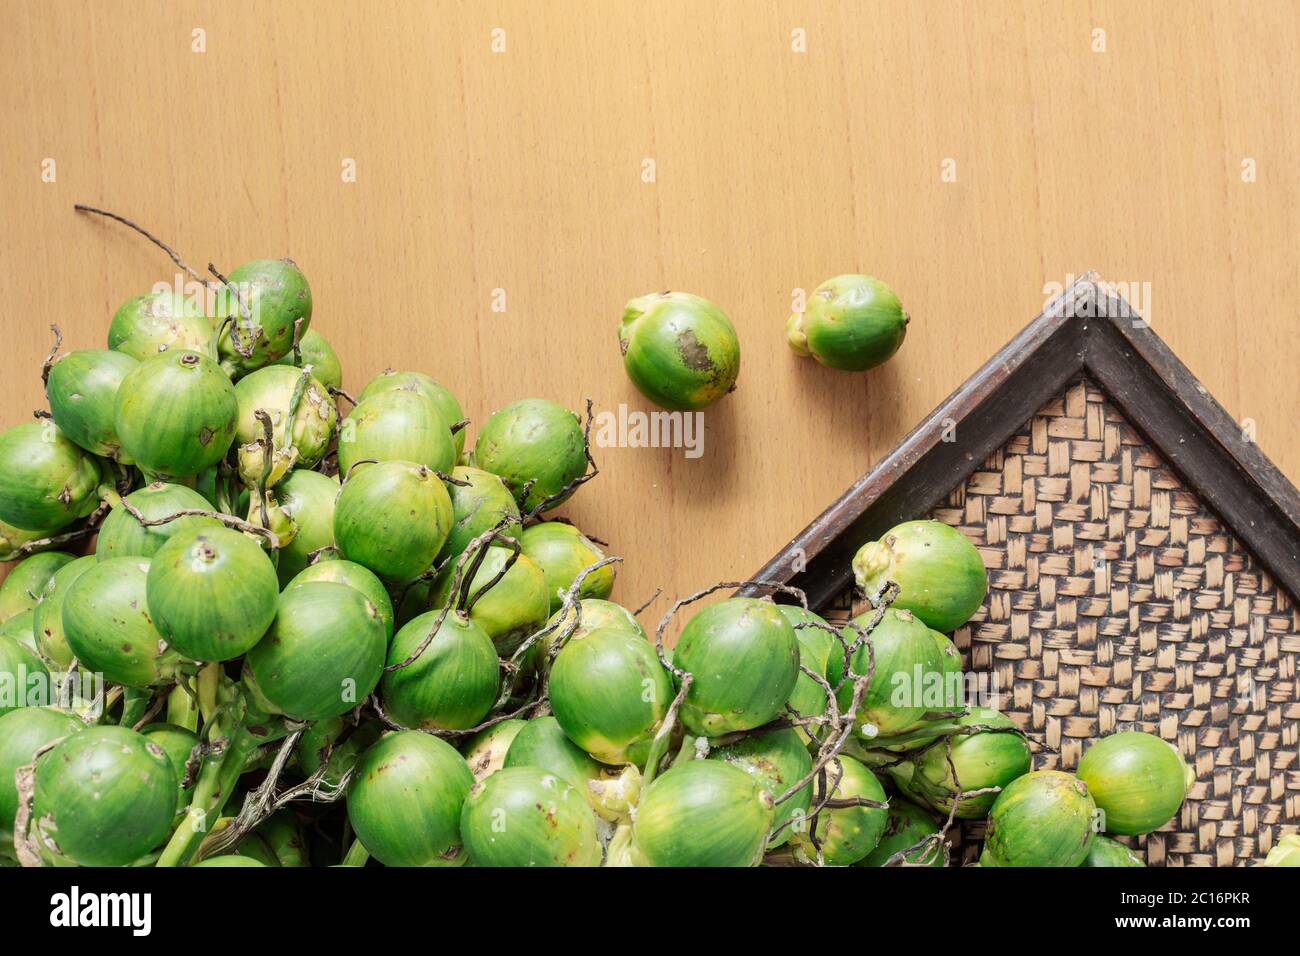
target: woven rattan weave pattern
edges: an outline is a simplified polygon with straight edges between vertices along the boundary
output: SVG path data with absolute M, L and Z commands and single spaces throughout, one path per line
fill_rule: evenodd
M 1040 746 L 1034 767 L 1073 769 L 1091 739 L 1120 730 L 1145 730 L 1174 743 L 1195 767 L 1197 780 L 1177 818 L 1156 833 L 1130 841 L 1152 865 L 1240 865 L 1261 859 L 1281 834 L 1300 825 L 1300 616 L 1293 597 L 1284 592 L 1093 383 L 1081 379 L 1046 404 L 930 515 L 960 529 L 978 545 L 989 573 L 990 592 L 972 621 L 954 634 L 968 670 L 989 672 L 1002 696 L 999 704 Z M 980 827 L 975 824 L 957 835 L 960 852 L 953 857 L 968 862 L 977 856 Z M 854 600 L 846 593 L 827 617 L 843 620 Z

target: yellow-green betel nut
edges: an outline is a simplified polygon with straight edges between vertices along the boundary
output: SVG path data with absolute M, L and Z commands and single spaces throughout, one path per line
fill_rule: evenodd
M 674 650 L 674 666 L 692 674 L 692 682 L 681 708 L 681 720 L 692 734 L 712 737 L 755 728 L 777 717 L 783 711 L 798 681 L 800 654 L 793 626 L 772 601 L 749 598 L 731 598 L 698 611 L 687 623 Z
M 546 399 L 524 399 L 510 404 L 494 413 L 485 424 L 478 437 L 474 451 L 474 466 L 499 476 L 524 510 L 534 509 L 546 498 L 559 494 L 570 484 L 585 473 L 587 466 L 585 436 L 577 415 L 565 407 Z M 548 504 L 548 508 L 561 504 L 562 498 Z
M 394 390 L 411 392 L 424 396 L 436 407 L 449 427 L 453 426 L 466 419 L 462 407 L 453 393 L 429 376 L 419 372 L 407 372 L 388 370 L 373 378 L 358 395 L 358 400 L 363 401 L 375 395 Z M 465 428 L 460 428 L 454 435 L 457 457 L 463 453 L 465 440 Z
M 891 607 L 911 611 L 930 628 L 947 634 L 963 624 L 977 611 L 987 591 L 987 575 L 978 550 L 960 531 L 936 520 L 915 520 L 896 525 L 879 540 L 862 545 L 851 563 L 857 584 L 870 596 L 878 595 L 891 581 L 899 586 L 900 590 Z
M 230 319 L 223 327 L 218 345 L 222 367 L 231 375 L 242 375 L 268 365 L 292 351 L 296 323 L 300 335 L 308 330 L 312 313 L 312 294 L 305 277 L 293 260 L 285 258 L 276 260 L 255 260 L 238 265 L 227 277 L 229 285 L 219 292 L 217 313 L 222 320 Z
M 1087 858 L 1094 834 L 1094 817 L 1097 809 L 1086 784 L 1073 775 L 1059 771 L 1037 771 L 1023 775 L 1006 786 L 998 796 L 989 813 L 981 865 L 1008 867 L 1077 867 Z
M 636 811 L 632 834 L 638 851 L 649 865 L 659 867 L 749 867 L 759 865 L 774 825 L 774 798 L 759 780 L 725 760 L 689 760 L 676 764 L 646 787 Z
M 234 439 L 238 420 L 238 404 L 235 389 L 226 373 L 212 360 L 195 351 L 170 350 L 141 362 L 125 376 L 116 394 L 115 426 L 123 452 L 142 468 L 158 479 L 177 478 L 192 476 L 222 460 Z
M 366 750 L 357 764 L 347 798 L 348 817 L 363 846 L 379 861 L 389 866 L 453 866 L 465 863 L 460 830 L 461 812 L 475 781 L 463 757 L 444 740 L 416 731 L 402 731 L 385 736 Z
M 107 339 L 107 347 L 142 361 L 169 350 L 186 350 L 199 352 L 212 357 L 213 328 L 198 299 L 173 290 L 151 292 L 133 297 L 122 304 L 112 318 Z
M 1159 829 L 1177 814 L 1193 778 L 1190 768 L 1171 744 L 1151 734 L 1139 732 L 1120 732 L 1102 738 L 1091 745 L 1080 760 L 1077 775 L 1086 783 L 1094 801 L 1105 815 L 1104 828 L 1106 832 L 1124 835 L 1141 835 Z
M 628 375 L 643 395 L 660 406 L 676 410 L 698 410 L 714 403 L 734 388 L 740 367 L 740 352 L 737 334 L 730 320 L 718 306 L 704 298 L 684 292 L 651 293 L 631 300 L 625 306 L 619 332 L 620 346 Z
M 792 314 L 787 326 L 787 340 L 797 354 L 812 357 L 825 366 L 841 370 L 860 371 L 878 366 L 894 355 L 903 342 L 909 318 L 894 292 L 884 283 L 870 276 L 851 274 L 837 276 L 823 282 L 810 297 L 804 312 Z
M 16 529 L 43 534 L 52 533 L 91 513 L 98 504 L 101 469 L 98 459 L 69 440 L 53 422 L 30 422 L 11 427 L 0 434 L 0 520 Z

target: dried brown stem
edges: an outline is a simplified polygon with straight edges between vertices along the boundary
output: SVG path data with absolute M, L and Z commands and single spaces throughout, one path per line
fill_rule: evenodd
M 292 345 L 293 365 L 301 367 L 302 363 L 301 350 L 301 343 L 302 327 L 305 321 L 305 316 L 300 316 L 294 320 Z
M 139 720 L 134 723 L 132 730 L 139 731 L 144 727 L 151 723 L 161 710 L 166 701 L 167 695 L 163 693 L 156 693 L 149 707 Z
M 267 501 L 267 486 L 274 463 L 273 425 L 269 414 L 262 407 L 254 410 L 254 417 L 262 425 L 263 433 L 260 442 L 263 448 L 263 465 L 258 487 L 260 512 L 262 525 L 269 529 L 270 523 Z
M 272 550 L 279 550 L 280 546 L 279 536 L 269 528 L 265 528 L 231 515 L 220 512 L 202 509 L 183 509 L 168 515 L 153 519 L 149 519 L 137 508 L 124 498 L 119 504 L 144 527 L 163 525 L 182 517 L 193 516 L 209 517 L 219 521 L 229 528 L 267 538 Z
M 452 609 L 458 605 L 458 597 L 462 588 L 462 580 L 472 581 L 473 577 L 482 561 L 482 557 L 491 543 L 504 537 L 504 529 L 513 523 L 512 519 L 505 518 L 472 540 L 458 558 L 448 592 L 448 597 L 438 617 L 434 620 L 425 637 L 406 659 L 396 664 L 386 665 L 385 673 L 408 667 L 423 654 L 438 632 Z M 399 606 L 414 585 L 420 581 L 433 579 L 420 575 L 404 589 L 397 603 Z M 465 575 L 466 563 L 475 561 L 473 573 Z
M 367 458 L 358 460 L 352 463 L 348 468 L 341 481 L 341 486 L 346 484 L 355 469 L 361 465 L 371 463 L 379 463 L 378 459 Z
M 460 609 L 467 615 L 471 614 L 473 607 L 481 597 L 498 584 L 517 562 L 522 553 L 521 545 L 516 538 L 500 534 L 494 536 L 496 540 L 502 541 L 512 552 L 498 572 L 485 584 L 470 596 L 469 592 L 487 554 L 488 548 L 483 546 L 476 554 L 462 586 L 459 604 Z
M 509 664 L 517 666 L 526 658 L 528 652 L 535 643 L 550 633 L 558 631 L 560 636 L 553 644 L 549 655 L 552 659 L 562 648 L 581 623 L 581 606 L 580 591 L 588 575 L 604 567 L 624 561 L 621 556 L 608 556 L 583 568 L 575 578 L 561 599 L 561 606 L 544 627 L 528 636 L 512 654 Z
M 327 759 L 314 772 L 299 784 L 277 793 L 276 788 L 285 767 L 292 756 L 306 727 L 300 724 L 282 742 L 264 780 L 255 791 L 247 795 L 239 813 L 229 826 L 214 836 L 202 850 L 203 856 L 214 856 L 234 847 L 278 810 L 292 802 L 305 799 L 317 803 L 331 803 L 340 799 L 346 794 L 352 771 L 345 773 L 336 786 L 325 781 L 329 768 Z
M 120 215 L 101 209 L 82 204 L 74 204 L 75 211 L 91 213 L 111 219 L 127 226 L 138 233 L 161 249 L 170 257 L 172 261 L 188 275 L 206 287 L 211 289 L 211 284 L 201 276 L 184 261 L 178 255 L 172 247 L 136 223 Z
M 48 381 L 51 370 L 62 343 L 62 334 L 58 325 L 53 324 L 49 327 L 55 337 L 55 341 L 53 346 L 42 366 L 42 384 L 48 387 Z
M 654 593 L 634 611 L 632 612 L 634 617 L 638 617 L 654 603 L 663 592 L 663 587 L 657 587 Z
M 377 694 L 371 696 L 370 702 L 379 720 L 392 730 L 414 730 L 441 738 L 456 738 L 470 736 L 509 720 L 519 718 L 527 719 L 524 715 L 531 713 L 544 705 L 546 701 L 544 697 L 527 702 L 512 712 L 499 714 L 484 721 L 474 727 L 457 730 L 430 728 L 415 728 L 407 727 L 391 719 L 384 710 Z
M 332 396 L 341 397 L 348 401 L 351 405 L 356 406 L 358 403 L 355 397 L 341 387 L 330 387 L 328 390 Z

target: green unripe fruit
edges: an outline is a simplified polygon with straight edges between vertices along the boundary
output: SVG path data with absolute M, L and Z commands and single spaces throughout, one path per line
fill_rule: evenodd
M 500 476 L 524 511 L 533 510 L 550 496 L 556 495 L 586 472 L 585 436 L 577 415 L 557 403 L 542 399 L 524 399 L 510 404 L 493 414 L 480 432 L 474 451 L 474 466 Z M 560 498 L 547 506 L 554 507 L 566 499 Z
M 451 531 L 439 555 L 439 562 L 461 555 L 473 540 L 504 521 L 508 521 L 502 528 L 502 535 L 518 538 L 522 530 L 519 524 L 520 512 L 513 496 L 498 476 L 474 467 L 458 466 L 451 472 L 456 481 L 447 484 L 452 503 L 454 520 Z
M 585 598 L 578 601 L 577 605 L 581 613 L 581 620 L 572 637 L 582 636 L 598 628 L 612 627 L 624 630 L 648 641 L 645 630 L 632 612 L 617 603 L 597 598 Z M 557 611 L 547 623 L 553 623 L 561 612 Z
M 939 827 L 929 813 L 907 800 L 895 799 L 890 802 L 886 824 L 876 848 L 854 865 L 869 867 L 880 867 L 885 865 L 894 855 L 911 849 L 928 836 L 939 833 Z M 931 841 L 923 847 L 907 854 L 902 858 L 905 863 L 915 866 L 943 867 L 944 859 L 940 841 Z
M 345 560 L 322 560 L 303 569 L 285 586 L 284 590 L 315 581 L 323 581 L 343 584 L 358 590 L 375 605 L 380 619 L 384 625 L 387 638 L 391 639 L 394 629 L 394 617 L 392 603 L 384 584 L 373 573 L 361 565 Z
M 85 450 L 102 457 L 119 458 L 120 446 L 114 423 L 115 398 L 122 381 L 138 363 L 134 358 L 121 352 L 91 349 L 73 352 L 63 356 L 50 367 L 46 388 L 46 393 L 54 420 L 66 437 Z
M 45 534 L 52 533 L 89 514 L 97 507 L 101 470 L 98 460 L 72 442 L 52 422 L 32 423 L 16 425 L 0 433 L 0 519 L 18 529 Z
M 800 665 L 826 678 L 832 653 L 842 657 L 842 647 L 822 617 L 797 605 L 777 605 L 778 609 L 794 629 L 799 648 Z M 790 708 L 803 717 L 820 717 L 826 713 L 827 695 L 826 688 L 801 670 L 788 702 Z M 810 739 L 807 730 L 801 727 L 797 731 L 805 740 Z
M 527 637 L 539 630 L 547 619 L 549 607 L 546 594 L 546 580 L 540 568 L 525 555 L 514 556 L 510 548 L 491 546 L 488 550 L 466 591 L 463 580 L 473 565 L 474 557 L 468 557 L 462 575 L 462 592 L 471 603 L 469 617 L 486 632 L 502 656 L 510 656 Z M 446 568 L 437 578 L 427 600 L 430 607 L 441 608 L 447 604 L 455 574 L 454 565 Z M 513 562 L 496 583 L 492 583 L 513 558 Z
M 685 627 L 674 650 L 674 666 L 694 675 L 681 709 L 682 722 L 693 734 L 712 737 L 758 727 L 780 715 L 794 690 L 799 674 L 799 651 L 794 629 L 773 602 L 749 598 L 731 598 L 698 611 Z
M 585 790 L 588 780 L 597 779 L 604 767 L 566 737 L 554 716 L 543 716 L 527 721 L 514 738 L 504 763 L 505 767 L 531 766 L 556 774 L 580 790 Z
M 338 447 L 339 467 L 345 476 L 357 462 L 367 460 L 385 461 L 398 460 L 413 462 L 446 474 L 454 467 L 457 453 L 448 424 L 431 401 L 416 392 L 391 389 L 360 400 L 340 426 Z
M 52 703 L 50 677 L 44 664 L 26 644 L 8 636 L 0 635 L 0 716 L 30 706 L 44 706 Z
M 987 576 L 978 550 L 961 532 L 936 520 L 917 520 L 896 525 L 878 541 L 865 544 L 853 559 L 852 566 L 857 584 L 870 596 L 880 593 L 890 581 L 898 584 L 901 590 L 892 603 L 893 608 L 911 611 L 930 628 L 947 634 L 963 624 L 977 611 L 987 591 Z
M 848 866 L 863 860 L 878 844 L 885 829 L 888 810 L 867 806 L 848 806 L 823 811 L 818 815 L 815 833 L 825 864 L 833 866 Z M 853 758 L 841 754 L 827 766 L 828 780 L 833 780 L 838 772 L 839 780 L 833 792 L 833 800 L 866 799 L 884 803 L 887 799 L 884 789 L 871 771 Z M 810 860 L 817 859 L 817 850 L 805 831 L 795 836 L 803 856 Z
M 602 854 L 594 815 L 585 797 L 563 777 L 535 767 L 516 767 L 502 770 L 473 785 L 462 811 L 460 830 L 472 865 L 489 867 L 556 866 L 599 866 Z
M 599 628 L 612 627 L 634 635 L 644 640 L 648 640 L 646 633 L 634 615 L 622 606 L 610 601 L 594 598 L 587 598 L 576 602 L 575 607 L 580 613 L 580 620 L 569 639 L 583 636 Z M 562 609 L 557 611 L 547 620 L 546 625 L 550 630 L 534 647 L 527 656 L 526 666 L 533 670 L 545 672 L 550 670 L 552 651 L 563 636 L 565 628 L 572 620 L 572 611 L 568 615 Z
M 562 522 L 551 521 L 538 524 L 524 530 L 518 539 L 523 553 L 541 568 L 545 577 L 549 598 L 549 610 L 554 613 L 561 605 L 564 596 L 582 571 L 604 559 L 604 555 L 594 543 L 573 526 Z M 610 564 L 586 575 L 577 593 L 580 598 L 606 598 L 611 593 L 615 578 L 615 566 Z
M 414 728 L 460 730 L 475 727 L 485 718 L 496 700 L 500 683 L 498 658 L 491 639 L 471 618 L 450 612 L 443 619 L 432 639 L 416 659 L 406 666 L 385 672 L 380 691 L 386 713 L 397 723 Z M 394 667 L 413 656 L 443 613 L 438 610 L 420 615 L 404 626 L 395 636 L 388 654 L 387 667 Z
M 58 551 L 50 551 L 29 556 L 15 565 L 0 586 L 0 623 L 21 613 L 33 610 L 37 605 L 46 587 L 60 569 L 75 560 L 73 555 Z
M 194 786 L 194 779 L 187 781 L 187 769 L 196 749 L 200 743 L 196 734 L 188 729 L 167 723 L 152 723 L 141 728 L 140 733 L 148 740 L 162 749 L 166 755 L 178 782 L 177 814 L 182 816 L 187 809 Z M 195 763 L 195 775 L 201 764 L 201 759 Z
M 34 613 L 33 609 L 27 609 L 11 617 L 0 626 L 0 635 L 13 640 L 35 654 L 38 650 L 35 635 Z
M 752 734 L 735 743 L 711 749 L 708 758 L 724 760 L 750 774 L 776 801 L 812 772 L 812 760 L 803 739 L 792 727 L 767 733 Z M 768 845 L 773 848 L 782 845 L 807 825 L 806 818 L 812 802 L 813 784 L 810 779 L 795 795 L 775 807 L 773 832 Z
M 659 661 L 652 643 L 621 629 L 601 628 L 570 638 L 554 660 L 550 681 L 552 711 L 566 735 L 585 751 L 603 763 L 617 765 L 626 763 L 645 764 L 651 741 L 661 725 L 674 696 L 671 678 Z
M 341 715 L 313 722 L 303 733 L 298 751 L 299 767 L 305 775 L 313 775 L 324 765 L 322 781 L 337 789 L 349 772 L 353 770 L 362 754 L 386 733 L 384 725 L 378 721 L 365 720 L 358 725 L 352 724 L 351 715 Z
M 191 476 L 219 462 L 225 455 L 235 436 L 238 408 L 235 390 L 228 377 L 214 361 L 196 352 L 170 350 L 142 362 L 126 376 L 118 390 L 115 408 L 115 425 L 124 453 L 142 468 L 159 478 Z
M 14 554 L 21 547 L 46 536 L 46 532 L 30 531 L 16 528 L 0 519 L 0 557 L 11 560 L 18 555 Z M 33 553 L 41 551 L 42 547 L 37 547 Z
M 318 581 L 287 589 L 280 596 L 275 620 L 260 642 L 247 653 L 244 662 L 244 683 L 262 709 L 298 720 L 319 720 L 347 713 L 365 699 L 378 685 L 383 669 L 387 644 L 382 621 L 375 606 L 359 591 L 342 584 Z
M 312 314 L 312 295 L 306 279 L 293 260 L 287 259 L 257 260 L 241 264 L 228 275 L 228 283 L 238 291 L 238 296 L 232 294 L 228 288 L 222 291 L 218 315 L 231 318 L 231 322 L 222 333 L 218 345 L 222 366 L 231 375 L 244 374 L 266 366 L 292 351 L 295 324 L 301 319 L 301 332 L 307 332 Z
M 151 292 L 131 298 L 121 305 L 111 320 L 107 340 L 109 349 L 123 353 L 142 362 L 168 350 L 184 350 L 200 352 L 210 356 L 213 336 L 212 326 L 201 305 L 196 299 L 173 290 Z
M 930 630 L 938 648 L 945 678 L 944 685 L 944 701 L 942 709 L 953 710 L 962 708 L 965 704 L 965 688 L 962 679 L 962 659 L 960 651 L 952 640 L 941 632 Z
M 123 506 L 119 505 L 112 508 L 99 530 L 95 554 L 101 560 L 118 557 L 152 557 L 171 537 L 179 532 L 205 527 L 221 527 L 219 520 L 205 516 L 187 515 L 162 524 L 145 526 Z M 143 515 L 146 521 L 152 521 L 188 510 L 212 511 L 212 505 L 198 492 L 179 484 L 156 482 L 130 493 L 124 500 Z
M 827 280 L 817 287 L 808 300 L 805 312 L 792 314 L 787 326 L 787 339 L 792 349 L 801 356 L 811 356 L 823 365 L 840 370 L 859 371 L 878 366 L 894 355 L 903 342 L 909 318 L 895 294 L 884 282 L 866 275 L 840 275 Z
M 303 835 L 293 811 L 286 808 L 277 811 L 262 823 L 239 844 L 238 854 L 256 861 L 263 860 L 268 867 L 306 867 L 310 865 Z
M 639 794 L 641 776 L 634 766 L 625 767 L 621 773 L 596 761 L 569 739 L 552 715 L 533 718 L 514 738 L 504 763 L 505 768 L 529 766 L 545 770 L 563 778 L 584 795 L 594 812 L 606 821 L 617 822 L 626 819 Z
M 172 536 L 150 561 L 147 580 L 148 606 L 158 630 L 172 647 L 186 657 L 198 661 L 225 661 L 240 657 L 258 643 L 276 615 L 279 587 L 275 567 L 257 542 L 245 534 L 222 526 L 187 530 Z
M 278 551 L 277 571 L 280 582 L 286 583 L 307 567 L 313 554 L 334 544 L 334 520 L 335 504 L 340 488 L 338 479 L 317 472 L 298 469 L 291 472 L 277 487 L 276 496 L 283 511 L 296 526 L 296 535 Z
M 74 581 L 64 601 L 63 614 L 64 633 L 68 646 L 83 668 L 92 672 L 101 672 L 107 681 L 138 689 L 153 687 L 175 680 L 185 669 L 180 654 L 165 643 L 149 612 L 147 598 L 147 580 L 151 560 L 137 557 L 124 557 L 99 561 Z
M 1300 867 L 1300 834 L 1293 833 L 1282 836 L 1278 842 L 1268 853 L 1264 861 L 1263 866 L 1272 868 L 1277 867 Z
M 854 652 L 851 663 L 853 674 L 861 677 L 869 673 L 874 658 L 874 673 L 856 713 L 855 732 L 866 739 L 897 733 L 911 727 L 929 711 L 941 709 L 944 692 L 943 659 L 929 629 L 910 612 L 891 608 L 886 610 L 880 622 L 867 638 L 872 650 L 864 643 Z M 839 686 L 837 697 L 842 714 L 852 705 L 854 682 L 843 678 L 844 655 L 837 650 L 829 657 L 828 678 L 831 686 Z M 845 627 L 842 638 L 851 646 L 858 638 L 854 628 Z M 854 624 L 864 626 L 876 615 L 870 611 L 855 619 Z
M 638 851 L 649 865 L 659 867 L 757 867 L 768 842 L 774 819 L 773 797 L 755 777 L 724 761 L 689 760 L 675 765 L 653 781 L 645 790 L 636 812 L 632 834 Z
M 1094 833 L 1095 804 L 1085 783 L 1071 774 L 1058 771 L 1038 771 L 1026 774 L 1013 781 L 999 794 L 989 813 L 981 865 L 1009 867 L 1076 867 L 1087 858 Z
M 48 707 L 23 707 L 0 716 L 0 856 L 13 852 L 14 825 L 19 799 L 15 778 L 16 771 L 32 762 L 38 750 L 62 738 L 79 732 L 86 726 L 70 714 Z
M 73 583 L 83 574 L 97 564 L 97 558 L 91 554 L 76 559 L 60 568 L 45 586 L 40 601 L 34 610 L 34 631 L 38 651 L 44 658 L 60 668 L 67 668 L 73 660 L 73 654 L 66 641 L 63 619 L 63 606 Z
M 425 374 L 418 372 L 404 372 L 388 370 L 373 378 L 360 393 L 357 398 L 362 401 L 384 392 L 394 390 L 412 392 L 423 396 L 433 403 L 449 427 L 453 426 L 466 419 L 461 405 L 452 392 Z M 462 454 L 465 441 L 465 431 L 462 427 L 454 434 L 457 457 Z
M 740 366 L 740 350 L 735 328 L 722 310 L 708 299 L 682 292 L 651 293 L 631 300 L 625 306 L 619 332 L 619 341 L 627 373 L 641 393 L 660 406 L 676 410 L 697 410 L 712 404 L 734 389 Z
M 345 482 L 337 500 L 334 518 L 335 540 L 343 556 L 366 567 L 383 579 L 396 582 L 410 581 L 429 568 L 447 539 L 453 519 L 450 498 L 442 482 L 433 471 L 422 465 L 399 460 L 362 465 Z
M 1030 770 L 1032 756 L 1027 742 L 1012 720 L 995 710 L 971 706 L 969 713 L 957 720 L 957 724 L 967 727 L 981 726 L 991 728 L 971 734 L 955 734 L 950 738 L 949 747 L 941 743 L 918 751 L 911 760 L 896 765 L 890 770 L 908 792 L 929 803 L 944 815 L 950 811 L 954 796 L 959 793 L 1006 786 Z M 966 798 L 959 803 L 956 816 L 961 819 L 979 819 L 986 816 L 998 793 L 989 793 Z
M 299 348 L 300 362 L 295 365 L 293 349 L 273 364 L 304 368 L 311 367 L 313 377 L 328 389 L 337 389 L 342 386 L 343 376 L 340 359 L 326 338 L 314 329 L 309 329 L 300 337 Z
M 461 813 L 474 781 L 466 762 L 449 744 L 438 738 L 415 731 L 402 731 L 385 736 L 362 755 L 350 786 L 347 801 L 348 816 L 355 833 L 372 856 L 387 866 L 447 866 L 465 863 L 460 830 Z
M 1132 849 L 1113 839 L 1100 834 L 1095 834 L 1092 839 L 1087 856 L 1079 866 L 1097 868 L 1142 868 L 1147 865 Z
M 60 856 L 83 866 L 126 866 L 156 847 L 167 835 L 175 813 L 178 789 L 177 778 L 163 749 L 140 734 L 123 726 L 91 727 L 66 737 L 36 763 L 33 817 L 42 843 L 56 848 Z
M 1095 741 L 1084 754 L 1079 763 L 1077 775 L 1087 785 L 1090 795 L 1104 815 L 1104 831 L 1122 835 L 1140 835 L 1156 831 L 1175 817 L 1195 776 L 1177 750 L 1169 743 L 1151 734 L 1136 732 L 1119 732 Z

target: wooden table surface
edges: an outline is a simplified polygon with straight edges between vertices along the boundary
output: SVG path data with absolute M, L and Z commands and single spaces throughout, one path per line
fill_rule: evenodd
M 3 348 L 1 425 L 23 422 L 43 401 L 38 370 L 57 322 L 70 348 L 101 347 L 114 308 L 176 272 L 167 258 L 120 227 L 73 214 L 73 202 L 98 203 L 144 222 L 200 266 L 291 254 L 312 282 L 315 327 L 338 349 L 353 390 L 386 366 L 424 370 L 454 389 L 476 422 L 510 400 L 533 395 L 600 410 L 648 410 L 622 369 L 615 333 L 625 300 L 646 291 L 681 288 L 716 300 L 737 324 L 744 350 L 739 389 L 705 414 L 705 453 L 692 461 L 679 449 L 597 448 L 602 474 L 562 511 L 627 558 L 613 597 L 635 607 L 661 586 L 669 596 L 753 572 L 1041 309 L 1048 286 L 1091 268 L 1129 288 L 1154 327 L 1292 480 L 1299 479 L 1300 183 L 1300 13 L 1295 2 L 879 2 L 276 2 L 3 3 L 0 7 L 0 332 Z M 894 361 L 866 375 L 827 371 L 790 353 L 782 332 L 796 291 L 854 270 L 878 275 L 896 289 L 913 317 L 906 343 Z

